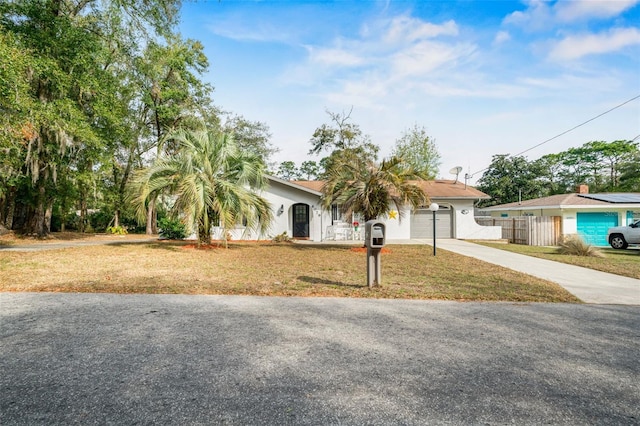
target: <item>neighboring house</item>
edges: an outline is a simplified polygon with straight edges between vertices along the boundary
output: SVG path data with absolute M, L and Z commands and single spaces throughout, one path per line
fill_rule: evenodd
M 563 194 L 483 208 L 483 211 L 488 213 L 493 217 L 542 216 L 561 216 L 561 235 L 580 234 L 588 244 L 599 246 L 608 246 L 607 233 L 608 228 L 615 226 L 626 225 L 640 218 L 640 193 L 603 193 L 589 194 L 587 185 L 580 185 L 579 193 Z
M 267 239 L 285 232 L 295 238 L 322 241 L 341 237 L 333 230 L 339 226 L 346 226 L 351 233 L 341 234 L 347 238 L 361 239 L 364 223 L 357 217 L 345 217 L 341 214 L 339 206 L 334 206 L 330 211 L 321 207 L 323 181 L 288 181 L 275 177 L 269 176 L 269 187 L 260 194 L 271 203 L 274 215 L 269 234 L 260 236 L 246 231 L 241 225 L 231 232 L 231 239 Z M 477 201 L 490 198 L 486 194 L 459 182 L 443 180 L 417 182 L 430 197 L 431 201 L 439 204 L 440 209 L 436 214 L 436 238 L 481 239 L 501 239 L 501 227 L 479 226 L 474 219 L 474 206 Z M 393 212 L 390 217 L 378 218 L 386 224 L 387 240 L 402 239 L 421 239 L 433 237 L 433 214 L 426 206 L 413 211 L 409 205 L 400 212 Z M 360 223 L 359 232 L 353 232 L 353 220 Z M 221 238 L 220 231 L 218 229 L 213 238 Z

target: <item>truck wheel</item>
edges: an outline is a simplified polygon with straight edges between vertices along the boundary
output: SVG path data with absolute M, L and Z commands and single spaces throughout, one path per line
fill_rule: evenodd
M 609 242 L 612 248 L 617 249 L 626 249 L 628 246 L 628 244 L 624 238 L 621 234 L 614 234 L 609 237 Z

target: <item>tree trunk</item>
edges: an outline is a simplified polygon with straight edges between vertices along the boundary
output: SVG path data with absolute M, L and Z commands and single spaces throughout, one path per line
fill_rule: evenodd
M 153 235 L 154 233 L 154 226 L 155 210 L 155 206 L 156 202 L 155 198 L 152 198 L 149 203 L 147 212 L 146 229 L 146 234 L 149 235 Z
M 6 217 L 7 203 L 7 197 L 2 198 L 1 196 L 0 198 L 0 225 L 4 226 Z
M 211 227 L 206 227 L 202 220 L 198 220 L 198 231 L 197 235 L 198 243 L 198 247 L 202 244 L 211 244 Z M 226 232 L 225 234 L 225 248 L 227 248 Z
M 86 197 L 83 195 L 80 202 L 80 224 L 79 228 L 80 232 L 84 233 L 87 227 L 87 204 Z
M 114 226 L 116 227 L 120 226 L 120 221 L 121 211 L 120 207 L 124 204 L 126 188 L 126 185 L 129 179 L 133 165 L 135 153 L 135 145 L 132 145 L 129 150 L 126 167 L 120 179 L 117 201 L 115 201 L 119 204 L 115 206 L 114 222 Z M 117 170 L 114 165 L 114 182 L 117 182 Z M 152 227 L 153 230 L 153 224 Z
M 47 236 L 45 224 L 46 220 L 45 213 L 46 215 L 45 206 L 45 186 L 44 181 L 40 179 L 38 187 L 38 198 L 35 217 L 35 231 L 37 238 L 43 238 Z
M 46 232 L 48 235 L 51 231 L 51 225 L 53 206 L 53 200 L 49 200 L 48 202 L 47 200 L 47 206 L 45 212 L 45 224 Z
M 15 212 L 16 202 L 16 194 L 17 190 L 15 186 L 11 187 L 7 194 L 5 201 L 5 208 L 4 225 L 8 230 L 12 230 Z

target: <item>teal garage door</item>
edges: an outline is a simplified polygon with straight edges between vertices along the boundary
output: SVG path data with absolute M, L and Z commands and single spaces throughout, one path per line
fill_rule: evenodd
M 578 232 L 587 243 L 596 246 L 608 246 L 607 235 L 608 228 L 618 226 L 618 213 L 614 212 L 589 212 L 587 213 L 577 213 L 577 228 Z

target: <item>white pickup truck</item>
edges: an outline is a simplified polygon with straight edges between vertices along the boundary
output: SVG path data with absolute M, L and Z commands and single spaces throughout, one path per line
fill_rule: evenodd
M 626 249 L 631 244 L 640 244 L 640 220 L 639 220 L 627 226 L 623 226 L 613 227 L 608 229 L 608 240 L 610 245 L 615 249 Z

